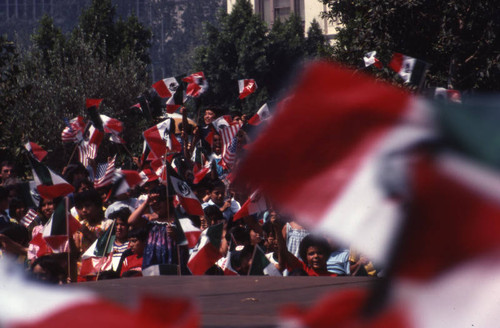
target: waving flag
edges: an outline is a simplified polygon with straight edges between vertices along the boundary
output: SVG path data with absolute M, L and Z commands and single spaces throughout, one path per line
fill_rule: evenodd
M 178 220 L 178 221 L 186 239 L 186 243 L 189 248 L 192 248 L 196 246 L 200 238 L 200 236 L 202 232 L 200 229 L 193 225 L 192 221 L 188 218 L 182 218 Z
M 186 96 L 197 97 L 198 97 L 205 92 L 208 88 L 208 83 L 205 78 L 203 72 L 196 72 L 198 73 L 194 73 L 189 76 L 184 78 L 183 81 L 188 83 L 186 90 Z
M 94 188 L 100 188 L 108 185 L 112 183 L 115 173 L 115 165 L 116 155 L 107 163 L 98 164 L 96 174 L 94 178 Z
M 241 207 L 239 211 L 233 216 L 233 221 L 236 221 L 247 216 L 263 212 L 267 209 L 267 204 L 266 200 L 259 191 L 255 191 Z
M 37 144 L 33 142 L 28 142 L 24 145 L 26 149 L 26 150 L 32 154 L 38 161 L 42 161 L 48 153 L 42 148 Z
M 38 214 L 34 209 L 30 208 L 26 214 L 21 220 L 20 222 L 24 227 L 28 227 L 38 215 Z
M 132 170 L 121 170 L 121 169 L 116 173 L 117 177 L 114 182 L 111 190 L 109 199 L 125 193 L 132 189 L 136 186 L 142 184 L 142 178 L 139 172 Z
M 164 327 L 192 328 L 201 326 L 200 314 L 196 305 L 189 300 L 180 298 L 167 299 L 155 297 L 140 297 L 137 307 L 131 308 L 101 298 L 95 293 L 79 288 L 61 288 L 54 285 L 37 283 L 26 277 L 25 272 L 12 261 L 4 258 L 0 263 L 0 281 L 2 281 L 2 297 L 0 297 L 0 326 L 4 328 L 49 328 L 68 327 L 77 328 L 100 327 L 110 327 L 114 325 L 124 328 L 130 328 L 139 326 L 155 328 Z M 38 306 L 33 306 L 34 302 Z
M 82 164 L 86 167 L 89 165 L 89 159 L 94 159 L 96 158 L 99 146 L 101 144 L 104 134 L 93 126 L 90 126 L 88 131 L 89 137 L 85 139 L 78 145 L 79 159 Z
M 151 86 L 156 90 L 156 91 L 160 97 L 164 98 L 168 98 L 172 96 L 178 88 L 179 84 L 175 77 L 170 77 L 158 81 Z
M 366 67 L 373 65 L 379 69 L 382 69 L 383 67 L 382 63 L 375 57 L 376 55 L 376 51 L 370 51 L 364 55 L 363 59 Z
M 254 79 L 241 79 L 243 80 L 238 80 L 239 94 L 239 99 L 243 99 L 249 95 L 255 92 L 257 88 L 257 85 Z
M 112 257 L 113 244 L 116 238 L 115 233 L 116 231 L 113 223 L 106 230 L 85 252 L 82 256 L 82 263 L 79 276 L 95 275 L 102 271 L 111 270 L 113 269 L 112 261 L 113 255 Z
M 111 141 L 117 143 L 124 143 L 124 141 L 121 137 L 121 135 L 123 131 L 123 123 L 120 121 L 116 119 L 100 114 L 102 115 L 99 115 L 103 124 L 104 132 L 107 133 L 111 134 Z
M 191 215 L 198 215 L 202 216 L 204 213 L 199 200 L 193 192 L 189 186 L 177 173 L 168 162 L 166 163 L 167 169 L 167 176 L 174 189 L 176 193 L 179 198 L 180 203 L 186 212 Z
M 32 239 L 30 243 L 36 246 L 39 250 L 37 256 L 45 255 L 47 253 L 60 253 L 69 251 L 68 239 L 68 235 L 71 236 L 82 226 L 69 212 L 67 197 L 56 204 L 54 212 L 49 220 L 40 233 Z
M 220 132 L 223 147 L 222 152 L 222 159 L 226 166 L 231 167 L 236 159 L 236 153 L 238 142 L 237 134 L 239 130 L 243 124 L 242 122 L 231 123 L 229 127 L 221 129 Z
M 52 199 L 64 196 L 74 192 L 74 187 L 66 181 L 60 176 L 55 173 L 46 166 L 42 164 L 35 159 L 30 156 L 28 156 L 32 169 L 33 175 L 37 190 L 41 197 L 48 199 Z
M 267 103 L 266 103 L 258 110 L 256 114 L 251 117 L 248 122 L 249 124 L 254 125 L 258 125 L 269 118 L 270 118 L 271 115 Z
M 251 266 L 249 270 L 248 275 L 255 275 L 278 276 L 282 276 L 281 272 L 275 267 L 275 265 L 270 262 L 265 255 L 264 251 L 257 244 L 254 249 Z
M 389 62 L 389 67 L 397 73 L 406 83 L 410 83 L 414 85 L 420 86 L 424 80 L 428 65 L 427 63 L 421 60 L 398 53 L 394 53 L 390 63 Z
M 95 128 L 101 132 L 104 132 L 104 128 L 102 120 L 100 116 L 97 111 L 97 110 L 101 103 L 103 99 L 87 99 L 86 102 L 86 109 L 91 121 Z
M 82 116 L 78 116 L 69 121 L 68 123 L 66 120 L 66 125 L 67 125 L 64 129 L 61 134 L 62 141 L 65 142 L 78 142 L 82 140 L 86 125 Z
M 196 251 L 193 252 L 190 257 L 187 265 L 193 275 L 202 275 L 222 257 L 219 250 L 222 241 L 223 223 L 219 223 L 219 224 L 209 227 L 202 232 Z
M 167 155 L 168 152 L 177 152 L 181 151 L 180 144 L 175 137 L 173 131 L 175 131 L 175 121 L 170 118 L 165 120 L 143 132 L 143 136 L 152 153 L 158 158 L 160 159 Z

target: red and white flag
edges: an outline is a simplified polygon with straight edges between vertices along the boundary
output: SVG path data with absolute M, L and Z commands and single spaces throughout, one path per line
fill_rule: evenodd
M 79 142 L 83 139 L 83 135 L 85 130 L 86 124 L 82 116 L 77 116 L 68 122 L 66 121 L 68 125 L 63 130 L 61 134 L 62 141 L 65 142 Z
M 30 208 L 24 217 L 21 219 L 20 224 L 24 226 L 24 227 L 28 227 L 38 215 L 38 214 L 34 209 Z
M 242 80 L 238 80 L 239 94 L 239 99 L 243 99 L 249 95 L 255 92 L 257 88 L 257 85 L 254 79 L 240 79 Z
M 174 127 L 175 121 L 169 118 L 143 132 L 143 136 L 152 153 L 159 159 L 164 158 L 168 152 L 178 152 L 182 150 L 178 141 L 175 137 L 175 135 L 170 131 L 174 131 L 175 125 Z
M 188 218 L 180 218 L 179 222 L 186 238 L 188 247 L 192 248 L 196 246 L 200 238 L 202 232 L 200 229 L 193 225 L 192 221 Z
M 84 140 L 78 145 L 79 159 L 82 164 L 86 167 L 89 165 L 89 159 L 95 159 L 97 155 L 99 146 L 101 144 L 104 134 L 93 126 L 90 126 L 88 131 L 89 135 L 88 139 Z
M 61 177 L 46 166 L 41 163 L 32 157 L 28 156 L 32 169 L 33 173 L 33 177 L 36 185 L 36 188 L 41 197 L 48 199 L 52 199 L 65 196 L 73 192 L 74 192 L 74 187 Z
M 97 171 L 95 176 L 94 179 L 94 188 L 100 188 L 108 185 L 111 184 L 115 175 L 115 165 L 116 155 L 107 163 L 99 164 L 97 167 Z
M 198 215 L 202 216 L 204 213 L 199 200 L 189 186 L 175 171 L 170 164 L 171 163 L 166 163 L 167 169 L 167 175 L 170 182 L 176 193 L 179 198 L 179 202 L 187 213 L 191 215 Z
M 379 69 L 382 69 L 383 67 L 382 63 L 376 58 L 376 51 L 370 51 L 364 55 L 363 59 L 366 67 L 373 65 Z
M 212 162 L 210 162 L 208 161 L 201 169 L 197 170 L 196 169 L 197 165 L 195 165 L 194 172 L 194 177 L 193 182 L 194 184 L 198 184 L 207 174 L 211 172 Z
M 247 216 L 259 213 L 267 210 L 267 204 L 266 200 L 259 191 L 255 191 L 241 207 L 239 211 L 233 216 L 233 221 L 236 221 Z
M 421 60 L 398 53 L 393 53 L 392 58 L 388 66 L 393 70 L 407 83 L 411 83 L 416 85 L 420 85 L 424 78 L 427 70 L 427 63 Z
M 156 90 L 156 91 L 160 97 L 164 98 L 168 98 L 172 96 L 175 92 L 179 85 L 175 77 L 170 77 L 158 81 L 151 86 Z
M 401 221 L 399 203 L 379 187 L 379 160 L 395 149 L 403 148 L 426 136 L 427 132 L 416 116 L 408 116 L 417 110 L 407 93 L 391 86 L 375 82 L 369 77 L 354 74 L 349 70 L 328 63 L 314 63 L 306 70 L 301 81 L 293 93 L 293 101 L 287 101 L 275 115 L 269 126 L 252 145 L 237 175 L 282 207 L 302 220 L 305 225 L 330 234 L 341 244 L 351 245 L 375 262 L 382 264 L 387 260 L 393 237 Z M 398 123 L 407 118 L 409 126 L 415 120 L 414 129 L 401 130 Z M 313 154 L 319 154 L 316 161 L 297 161 L 301 158 L 309 158 Z M 308 115 L 304 115 L 303 108 L 310 108 Z
M 33 142 L 28 142 L 24 145 L 26 149 L 26 150 L 32 154 L 38 161 L 42 161 L 48 153 L 42 148 L 37 144 Z
M 191 255 L 187 265 L 193 275 L 202 275 L 223 256 L 219 252 L 222 239 L 223 223 L 219 223 L 219 224 L 209 227 L 202 232 L 197 248 Z
M 184 78 L 183 81 L 188 83 L 186 90 L 186 96 L 197 97 L 204 93 L 208 88 L 208 83 L 205 78 L 203 72 L 196 72 L 198 73 L 194 73 L 189 76 Z
M 123 131 L 123 123 L 120 121 L 116 119 L 101 114 L 100 116 L 103 123 L 104 132 L 107 133 L 111 134 L 111 136 L 110 140 L 115 143 L 119 143 L 121 144 L 125 143 L 121 136 Z
M 248 122 L 249 124 L 254 125 L 258 125 L 264 121 L 270 118 L 271 115 L 267 103 L 266 103 L 258 110 L 256 114 L 251 117 Z
M 142 184 L 142 178 L 139 172 L 132 170 L 123 170 L 119 169 L 117 173 L 117 179 L 113 182 L 113 186 L 110 194 L 114 197 L 125 193 L 132 189 L 136 186 Z
M 54 285 L 39 283 L 27 278 L 21 267 L 9 259 L 4 258 L 0 263 L 0 281 L 2 281 L 2 297 L 0 297 L 0 326 L 6 328 L 56 328 L 67 327 L 78 328 L 118 326 L 122 328 L 129 328 L 141 326 L 155 328 L 165 327 L 188 328 L 201 327 L 201 315 L 195 303 L 187 299 L 179 298 L 166 299 L 157 297 L 141 297 L 136 307 L 130 308 L 101 298 L 95 293 L 79 288 L 61 288 Z M 33 306 L 34 302 L 38 306 Z

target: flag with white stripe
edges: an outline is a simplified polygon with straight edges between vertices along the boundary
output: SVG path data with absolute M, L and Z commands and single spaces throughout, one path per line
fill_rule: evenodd
M 115 173 L 115 165 L 116 155 L 107 163 L 98 164 L 96 174 L 94 178 L 94 187 L 97 188 L 103 187 L 112 183 Z

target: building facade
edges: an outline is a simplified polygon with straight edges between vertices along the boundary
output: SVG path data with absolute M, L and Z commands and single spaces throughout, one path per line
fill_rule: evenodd
M 327 7 L 318 0 L 250 0 L 255 13 L 258 15 L 271 27 L 276 19 L 285 20 L 292 13 L 299 15 L 304 23 L 306 32 L 309 28 L 314 19 L 320 24 L 324 34 L 331 43 L 336 35 L 336 30 L 337 24 L 330 22 L 326 19 L 321 17 L 321 12 L 326 11 Z M 231 12 L 236 0 L 227 0 L 227 8 L 229 14 Z

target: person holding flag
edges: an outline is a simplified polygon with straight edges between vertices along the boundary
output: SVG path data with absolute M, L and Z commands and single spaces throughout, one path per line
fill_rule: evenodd
M 162 185 L 151 190 L 147 196 L 147 200 L 138 207 L 130 216 L 128 220 L 129 225 L 135 228 L 145 227 L 148 231 L 148 238 L 144 250 L 142 268 L 143 270 L 154 265 L 167 265 L 170 269 L 174 266 L 183 272 L 188 258 L 184 256 L 185 249 L 181 253 L 177 238 L 179 228 L 176 224 L 175 209 L 173 204 L 174 192 L 170 192 L 167 199 L 167 190 L 166 186 Z

